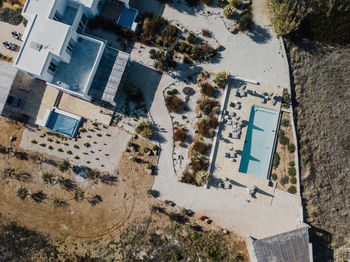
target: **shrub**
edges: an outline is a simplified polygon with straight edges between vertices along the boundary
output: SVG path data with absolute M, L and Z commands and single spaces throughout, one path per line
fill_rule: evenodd
M 176 37 L 178 32 L 178 28 L 176 26 L 172 25 L 170 25 L 170 24 L 166 26 L 163 32 L 163 35 L 166 37 Z
M 210 115 L 210 114 L 214 112 L 212 112 L 214 107 L 217 105 L 217 101 L 208 99 L 204 97 L 198 101 L 198 107 L 202 113 L 203 112 L 206 115 Z
M 88 148 L 91 146 L 90 143 L 86 142 L 84 142 L 83 145 Z
M 211 36 L 211 32 L 207 29 L 202 29 L 201 32 L 202 30 L 202 35 L 206 37 L 210 37 Z
M 249 10 L 248 12 L 242 12 L 241 16 L 239 20 L 239 29 L 242 31 L 250 31 L 252 28 L 254 24 L 252 14 Z
M 209 136 L 209 132 L 210 128 L 209 120 L 208 118 L 204 118 L 199 121 L 197 125 L 198 125 L 198 130 L 200 135 L 207 137 Z
M 142 120 L 136 125 L 134 129 L 136 133 L 142 136 L 147 139 L 148 139 L 152 138 L 153 134 L 152 128 L 151 124 L 147 121 L 146 120 Z
M 172 112 L 176 113 L 181 109 L 183 102 L 178 96 L 174 95 L 167 95 L 165 98 L 165 103 L 169 111 Z
M 210 97 L 214 97 L 215 93 L 216 90 L 214 86 L 207 82 L 205 82 L 200 84 L 200 89 L 201 93 Z
M 297 182 L 297 180 L 295 176 L 291 177 L 291 182 L 292 184 L 296 184 Z
M 161 16 L 155 16 L 151 15 L 147 17 L 146 17 L 144 21 L 142 31 L 143 29 L 143 34 L 147 36 L 147 35 L 151 35 L 153 36 L 158 33 L 163 26 L 169 22 Z
M 290 123 L 288 119 L 282 119 L 281 124 L 282 126 L 287 127 L 289 126 L 289 122 Z
M 200 170 L 202 171 L 198 171 L 195 175 L 195 180 L 198 186 L 199 185 L 207 184 L 209 179 L 209 173 L 205 170 Z
M 177 141 L 181 141 L 181 142 L 185 141 L 185 140 L 187 136 L 185 129 L 182 127 L 177 127 L 174 133 L 174 140 Z
M 194 32 L 190 32 L 187 37 L 187 41 L 192 44 L 196 44 L 195 43 L 197 40 L 197 38 Z
M 296 174 L 296 168 L 294 167 L 289 167 L 288 170 L 288 174 L 291 176 L 295 176 Z
M 21 14 L 21 11 L 8 8 L 1 8 L 0 11 L 0 21 L 8 23 L 14 25 L 18 25 L 22 22 L 23 18 Z
M 284 176 L 280 179 L 280 183 L 284 186 L 284 185 L 289 183 L 289 177 L 288 176 Z
M 151 189 L 147 189 L 146 193 L 151 196 L 154 197 L 156 197 L 158 193 L 156 190 Z
M 70 168 L 70 164 L 68 160 L 65 160 L 59 164 L 59 169 L 61 172 L 65 172 L 66 171 Z
M 279 166 L 280 162 L 280 157 L 278 153 L 279 152 L 275 152 L 273 159 L 273 167 L 276 168 Z
M 296 187 L 293 185 L 289 187 L 287 191 L 292 194 L 295 194 L 297 191 Z
M 289 139 L 285 136 L 279 136 L 279 141 L 281 145 L 288 145 L 289 143 Z
M 214 81 L 220 88 L 224 88 L 226 84 L 226 83 L 229 79 L 229 74 L 224 71 L 222 72 L 220 72 L 215 75 Z
M 271 176 L 271 179 L 275 181 L 276 181 L 278 177 L 277 176 L 274 172 Z
M 59 152 L 63 152 L 63 149 L 61 148 L 57 148 L 58 153 Z
M 193 146 L 193 150 L 198 153 L 202 154 L 206 151 L 207 147 L 207 146 L 204 142 L 200 141 L 196 141 Z
M 289 164 L 290 167 L 294 167 L 295 166 L 295 162 L 294 161 L 290 161 Z
M 53 184 L 54 182 L 54 175 L 50 173 L 44 173 L 42 176 L 42 178 L 44 182 L 44 183 L 49 184 Z
M 143 95 L 139 88 L 134 85 L 135 84 L 130 83 L 126 83 L 124 86 L 125 91 L 129 100 L 136 102 L 139 102 L 143 100 Z
M 228 0 L 217 0 L 217 6 L 222 7 L 223 7 L 229 4 Z
M 68 154 L 72 154 L 72 151 L 71 150 L 67 150 L 66 153 Z
M 208 158 L 205 155 L 201 154 L 195 154 L 191 159 L 191 164 L 190 162 L 191 167 L 195 172 L 203 170 L 207 171 L 209 164 Z
M 295 145 L 292 143 L 288 145 L 288 150 L 290 153 L 294 153 L 296 148 L 295 149 Z
M 289 92 L 288 93 L 287 89 L 285 89 L 283 90 L 282 99 L 282 105 L 285 107 L 289 107 L 290 103 L 290 98 L 291 100 Z
M 146 169 L 152 169 L 152 165 L 153 164 L 149 163 L 146 165 Z
M 37 142 L 34 138 L 33 140 L 32 138 L 31 143 L 36 144 Z
M 170 69 L 175 67 L 176 66 L 176 62 L 174 60 L 174 51 L 171 49 L 167 49 L 167 51 L 165 52 L 161 51 L 157 51 L 153 49 L 151 49 L 150 52 L 150 58 L 155 60 L 154 67 L 162 71 L 167 71 Z
M 269 9 L 271 13 L 271 21 L 274 28 L 278 36 L 279 35 L 285 35 L 297 30 L 299 26 L 302 21 L 303 16 L 297 11 L 298 7 L 298 1 L 284 0 L 286 1 L 272 0 L 268 0 L 267 3 Z
M 48 148 L 48 149 L 53 150 L 53 146 L 49 145 Z
M 47 144 L 43 143 L 38 144 L 42 147 L 46 147 L 46 145 Z
M 17 195 L 20 199 L 24 200 L 28 195 L 28 190 L 26 188 L 22 187 L 20 187 L 17 191 Z
M 229 4 L 237 8 L 238 7 L 241 5 L 241 0 L 229 0 Z
M 237 8 L 233 5 L 230 4 L 226 5 L 223 9 L 223 13 L 226 18 L 232 18 L 235 13 L 236 9 Z
M 178 90 L 176 89 L 171 89 L 173 90 L 168 90 L 167 93 L 169 95 L 174 95 L 178 94 Z

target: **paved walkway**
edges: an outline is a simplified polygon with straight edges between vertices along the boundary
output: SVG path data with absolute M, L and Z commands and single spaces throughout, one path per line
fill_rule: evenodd
M 171 120 L 164 103 L 163 90 L 175 80 L 169 74 L 164 74 L 156 91 L 150 111 L 156 124 L 163 130 L 160 134 L 161 138 L 161 152 L 159 162 L 158 171 L 153 188 L 159 191 L 161 200 L 172 200 L 179 206 L 191 209 L 209 217 L 222 227 L 234 231 L 243 236 L 252 236 L 260 238 L 294 229 L 298 226 L 300 219 L 300 198 L 296 196 L 276 190 L 271 205 L 262 204 L 258 201 L 249 202 L 240 194 L 231 194 L 213 187 L 209 189 L 196 187 L 178 182 L 175 176 L 172 159 L 173 137 Z M 213 72 L 226 71 L 234 75 L 258 81 L 266 86 L 287 87 L 289 80 L 279 41 L 269 28 L 263 0 L 256 0 L 254 15 L 256 25 L 251 35 L 239 33 L 235 35 L 228 32 L 219 16 L 214 13 L 219 13 L 219 9 L 209 8 L 212 15 L 200 11 L 201 15 L 188 13 L 188 10 L 178 6 L 175 8 L 167 6 L 161 12 L 167 19 L 181 21 L 182 25 L 198 33 L 203 28 L 208 28 L 224 49 L 221 53 L 221 59 L 216 63 L 198 65 L 204 69 Z M 154 9 L 156 5 L 153 0 L 149 0 L 146 5 L 142 5 L 137 8 Z

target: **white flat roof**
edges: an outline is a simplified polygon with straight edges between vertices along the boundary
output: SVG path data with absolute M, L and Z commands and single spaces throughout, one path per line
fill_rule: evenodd
M 29 14 L 33 15 L 37 14 L 40 16 L 44 17 L 48 17 L 51 11 L 56 0 L 27 0 L 23 10 L 24 15 L 25 14 Z
M 31 26 L 28 36 L 22 46 L 18 56 L 15 63 L 18 67 L 32 74 L 41 75 L 41 72 L 46 62 L 49 52 L 59 56 L 67 35 L 70 29 L 68 25 L 46 18 L 35 16 L 32 24 L 27 26 Z

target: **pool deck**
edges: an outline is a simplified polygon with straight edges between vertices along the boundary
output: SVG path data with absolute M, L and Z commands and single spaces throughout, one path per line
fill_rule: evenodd
M 232 184 L 232 189 L 226 189 L 218 188 L 218 190 L 224 190 L 230 194 L 243 197 L 248 198 L 247 189 L 256 186 L 260 189 L 260 192 L 255 199 L 249 198 L 250 201 L 254 202 L 258 201 L 270 206 L 275 190 L 275 185 L 269 186 L 267 179 L 262 178 L 239 172 L 239 168 L 241 159 L 241 154 L 237 154 L 236 160 L 234 163 L 231 158 L 226 158 L 225 153 L 233 153 L 237 150 L 241 152 L 243 151 L 245 137 L 247 130 L 247 125 L 243 126 L 241 135 L 239 139 L 229 138 L 229 134 L 232 130 L 229 125 L 223 124 L 219 137 L 223 137 L 224 139 L 218 141 L 218 146 L 216 152 L 216 157 L 209 187 L 218 187 L 216 183 Z M 282 96 L 283 89 L 279 87 L 266 86 L 262 85 L 256 85 L 235 80 L 231 80 L 229 87 L 230 89 L 228 95 L 227 106 L 224 108 L 229 112 L 230 116 L 234 112 L 240 117 L 239 121 L 244 121 L 249 122 L 250 112 L 253 105 L 261 106 L 279 111 L 281 106 L 280 101 L 273 105 L 268 100 L 266 103 L 262 103 L 261 98 L 257 96 L 248 94 L 246 97 L 236 97 L 236 90 L 240 89 L 242 91 L 243 86 L 246 85 L 245 91 L 249 90 L 254 91 L 258 94 L 266 93 L 271 94 L 275 93 L 275 96 Z M 230 102 L 241 102 L 241 108 L 237 109 L 230 107 Z M 233 147 L 233 151 L 229 150 Z

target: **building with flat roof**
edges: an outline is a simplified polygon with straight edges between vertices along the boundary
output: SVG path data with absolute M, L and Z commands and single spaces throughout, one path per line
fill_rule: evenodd
M 102 10 L 105 0 L 27 0 L 22 12 L 22 15 L 28 20 L 28 24 L 22 38 L 23 44 L 15 61 L 14 66 L 18 69 L 23 71 L 36 78 L 46 81 L 47 83 L 65 93 L 90 101 L 92 100 L 94 92 L 90 92 L 90 88 L 93 82 L 101 60 L 107 48 L 107 41 L 88 35 L 84 33 L 88 20 L 100 14 Z M 130 61 L 129 55 L 119 51 L 121 59 L 127 62 L 123 63 L 118 63 L 118 72 L 123 74 Z M 112 97 L 108 94 L 117 94 L 108 89 L 106 94 L 100 95 L 97 98 L 115 105 L 114 100 L 116 96 Z M 128 0 L 123 0 L 126 9 L 128 7 Z M 115 87 L 116 91 L 118 86 Z

